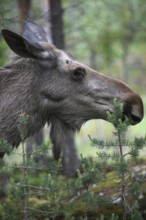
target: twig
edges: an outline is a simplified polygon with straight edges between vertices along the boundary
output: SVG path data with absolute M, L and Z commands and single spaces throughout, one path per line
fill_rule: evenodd
M 122 204 L 123 212 L 123 220 L 126 220 L 127 212 L 126 197 L 126 186 L 125 179 L 125 175 L 126 174 L 122 173 L 121 178 L 121 182 L 122 186 L 121 193 Z M 121 135 L 119 131 L 118 132 L 118 139 L 120 151 L 120 155 L 123 162 L 124 159 L 123 148 L 121 139 Z
M 23 203 L 24 209 L 24 220 L 28 220 L 28 213 L 27 208 L 28 204 L 27 197 L 27 186 L 26 188 L 27 184 L 27 172 L 26 163 L 26 159 L 25 150 L 24 143 L 22 140 L 22 153 L 23 165 L 22 169 L 23 175 L 23 190 L 24 202 L 23 200 L 24 205 Z

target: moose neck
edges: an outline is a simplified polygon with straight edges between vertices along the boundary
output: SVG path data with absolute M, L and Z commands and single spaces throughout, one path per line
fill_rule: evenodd
M 40 102 L 39 97 L 39 81 L 37 75 L 37 70 L 34 61 L 31 59 L 16 58 L 14 63 L 0 70 L 0 86 L 2 90 L 2 93 L 0 101 L 0 111 L 3 115 L 0 118 L 0 125 L 1 123 L 0 130 L 1 138 L 5 139 L 13 145 L 15 146 L 19 144 L 21 140 L 20 136 L 20 132 L 18 129 L 18 120 L 21 113 L 26 113 L 29 117 L 28 121 L 28 125 L 27 127 L 29 135 L 31 135 L 38 130 L 44 125 L 45 121 L 42 116 L 40 108 L 38 107 Z M 9 118 L 9 120 L 6 119 Z M 7 96 L 7 101 L 6 99 Z

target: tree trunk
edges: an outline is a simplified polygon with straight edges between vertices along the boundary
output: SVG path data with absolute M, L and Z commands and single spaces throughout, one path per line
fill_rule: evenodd
M 63 13 L 62 7 L 61 0 L 51 0 L 49 1 L 50 3 L 50 15 L 51 25 L 52 39 L 53 43 L 60 49 L 64 49 L 65 45 L 64 42 L 63 25 L 62 15 Z
M 24 32 L 23 31 L 23 26 L 25 18 L 29 17 L 30 15 L 31 4 L 31 0 L 17 0 L 18 4 L 18 14 L 20 25 L 20 33 Z
M 52 148 L 54 157 L 57 161 L 60 157 L 62 153 L 63 167 L 63 168 L 65 175 L 70 176 L 75 176 L 76 174 L 76 170 L 79 166 L 79 160 L 76 151 L 76 149 L 74 141 L 74 134 L 68 129 L 62 130 L 62 127 L 64 127 L 63 122 L 60 121 L 56 119 L 54 119 L 54 120 L 51 124 L 51 128 L 50 133 L 53 146 Z M 49 2 L 50 10 L 50 14 L 52 41 L 55 46 L 60 49 L 65 49 L 64 37 L 63 30 L 63 21 L 62 16 L 63 14 L 61 0 L 50 0 Z M 59 131 L 62 131 L 62 135 L 61 139 L 58 145 L 56 138 L 57 136 L 58 138 L 59 133 Z
M 127 63 L 128 59 L 127 61 L 128 57 L 128 54 L 129 44 L 125 43 L 123 46 L 123 59 L 122 60 L 123 64 L 122 62 L 123 70 L 123 79 L 127 84 L 128 82 L 129 77 L 128 73 L 129 69 L 128 71 L 128 61 Z

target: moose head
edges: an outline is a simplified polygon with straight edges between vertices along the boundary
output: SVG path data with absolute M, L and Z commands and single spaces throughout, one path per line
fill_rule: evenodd
M 80 129 L 83 123 L 91 119 L 102 119 L 107 120 L 107 111 L 113 113 L 113 99 L 116 98 L 123 103 L 123 116 L 126 115 L 130 120 L 132 125 L 139 123 L 143 117 L 143 104 L 140 96 L 124 83 L 118 80 L 106 76 L 75 60 L 62 50 L 58 49 L 47 41 L 46 34 L 44 30 L 35 24 L 26 22 L 26 27 L 23 36 L 6 29 L 2 30 L 2 34 L 6 42 L 10 48 L 17 56 L 12 64 L 0 70 L 0 138 L 4 138 L 14 145 L 18 145 L 21 140 L 18 129 L 18 114 L 25 111 L 29 116 L 28 127 L 28 136 L 29 136 L 36 132 L 47 122 L 56 119 L 64 123 L 65 126 L 74 131 Z

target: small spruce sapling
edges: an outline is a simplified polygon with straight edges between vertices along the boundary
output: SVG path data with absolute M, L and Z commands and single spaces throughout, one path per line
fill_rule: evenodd
M 118 180 L 120 180 L 120 193 L 117 197 L 118 200 L 120 198 L 122 209 L 122 220 L 126 220 L 128 216 L 129 218 L 133 220 L 137 218 L 137 215 L 139 220 L 143 219 L 142 218 L 141 214 L 138 209 L 138 203 L 136 199 L 133 203 L 134 204 L 129 203 L 129 201 L 130 193 L 128 184 L 127 179 L 130 173 L 130 169 L 129 171 L 127 156 L 131 156 L 132 159 L 136 159 L 139 155 L 140 149 L 141 151 L 144 147 L 146 143 L 146 138 L 139 138 L 135 137 L 134 141 L 130 141 L 126 139 L 126 135 L 127 133 L 128 127 L 130 124 L 130 122 L 126 116 L 123 116 L 123 104 L 121 103 L 116 99 L 114 101 L 114 111 L 112 114 L 108 112 L 107 113 L 107 120 L 113 124 L 115 129 L 114 134 L 115 140 L 113 141 L 106 142 L 103 140 L 97 140 L 96 138 L 92 139 L 93 138 L 89 137 L 91 141 L 91 145 L 95 147 L 98 147 L 99 150 L 97 154 L 99 160 L 103 163 L 105 162 L 105 166 L 107 165 L 107 161 L 112 158 L 112 164 L 116 172 L 118 176 Z M 140 192 L 140 185 L 136 183 L 136 187 L 133 187 L 133 195 L 137 194 L 137 192 Z M 114 152 L 110 153 L 108 151 L 110 147 L 111 147 L 114 146 Z M 114 202 L 115 198 L 113 201 Z

